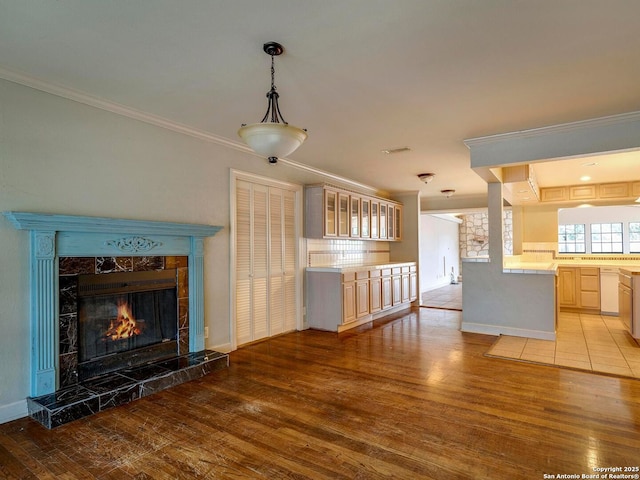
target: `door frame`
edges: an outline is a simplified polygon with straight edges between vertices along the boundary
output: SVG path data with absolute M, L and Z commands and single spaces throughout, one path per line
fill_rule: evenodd
M 306 254 L 306 243 L 302 234 L 303 216 L 303 186 L 266 177 L 230 168 L 230 267 L 229 278 L 230 284 L 229 307 L 229 325 L 231 350 L 237 350 L 236 321 L 236 274 L 235 270 L 236 260 L 236 241 L 237 213 L 236 198 L 237 180 L 241 180 L 270 187 L 278 188 L 294 192 L 295 226 L 295 239 L 297 267 L 295 273 L 296 292 L 295 296 L 296 302 L 296 330 L 304 330 L 303 303 L 303 277 Z

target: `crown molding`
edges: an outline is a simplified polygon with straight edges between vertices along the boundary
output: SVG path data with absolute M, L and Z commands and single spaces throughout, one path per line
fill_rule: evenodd
M 623 124 L 640 121 L 640 111 L 635 111 L 626 113 L 596 118 L 530 129 L 473 138 L 463 140 L 463 143 L 469 148 L 481 145 L 501 142 L 503 141 L 527 138 L 552 134 L 557 133 L 563 133 L 582 130 L 586 128 Z
M 114 102 L 99 98 L 78 90 L 54 84 L 25 74 L 10 70 L 0 66 L 0 78 L 15 83 L 103 110 L 192 137 L 263 158 L 250 149 L 247 145 L 186 125 Z M 374 187 L 307 165 L 289 159 L 279 158 L 278 162 L 298 169 L 369 191 L 378 191 Z

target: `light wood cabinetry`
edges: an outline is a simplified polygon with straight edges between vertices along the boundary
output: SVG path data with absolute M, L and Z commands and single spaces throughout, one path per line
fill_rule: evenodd
M 371 314 L 376 313 L 382 310 L 382 278 L 380 270 L 370 270 L 369 291 L 369 297 L 370 301 L 369 310 Z
M 402 285 L 401 268 L 392 268 L 392 304 L 395 306 L 402 303 Z
M 592 267 L 588 268 L 583 267 L 579 268 L 580 274 L 580 296 L 579 300 L 581 309 L 590 309 L 600 311 L 600 285 L 599 268 Z
M 560 309 L 572 311 L 584 311 L 589 312 L 596 311 L 600 311 L 600 285 L 599 268 L 595 267 L 560 267 L 558 270 L 558 302 Z
M 558 269 L 558 292 L 557 296 L 560 307 L 577 307 L 576 280 L 576 268 L 568 268 L 562 267 Z
M 549 187 L 540 189 L 541 197 L 542 202 L 556 203 L 569 202 L 577 202 L 590 200 L 633 199 L 637 198 L 640 194 L 640 182 L 635 181 L 631 182 L 621 182 L 601 184 L 579 185 L 575 185 L 556 187 Z
M 326 185 L 314 185 L 305 187 L 305 237 L 310 238 L 340 238 L 367 239 L 391 241 L 402 241 L 402 204 L 388 200 L 357 194 Z
M 380 317 L 409 307 L 411 302 L 417 299 L 417 267 L 411 264 L 399 264 L 388 268 L 367 267 L 353 272 L 340 272 L 340 269 L 308 269 L 306 285 L 307 293 L 307 319 L 309 327 L 333 331 L 342 331 L 362 324 Z
M 382 308 L 383 310 L 391 308 L 393 305 L 393 290 L 391 269 L 382 269 Z

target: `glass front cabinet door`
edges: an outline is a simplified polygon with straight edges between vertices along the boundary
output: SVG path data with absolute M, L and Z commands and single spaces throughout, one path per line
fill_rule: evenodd
M 361 238 L 370 238 L 370 201 L 367 199 L 362 199 L 361 208 Z
M 371 200 L 371 239 L 379 239 L 379 202 L 375 200 Z
M 395 209 L 395 230 L 394 228 L 395 236 L 395 240 L 402 240 L 402 206 L 396 204 Z
M 351 208 L 350 219 L 350 236 L 353 238 L 360 238 L 360 197 L 351 196 L 350 199 Z
M 345 193 L 338 193 L 338 236 L 345 237 L 349 237 L 350 232 L 349 227 L 349 195 Z
M 337 191 L 324 189 L 324 236 L 329 237 L 333 237 L 337 236 Z

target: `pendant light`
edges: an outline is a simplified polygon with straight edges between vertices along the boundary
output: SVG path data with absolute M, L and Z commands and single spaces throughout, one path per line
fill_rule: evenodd
M 268 99 L 268 105 L 266 113 L 260 123 L 243 124 L 238 133 L 242 140 L 250 146 L 255 152 L 268 158 L 270 164 L 276 164 L 279 157 L 285 157 L 294 152 L 307 138 L 306 130 L 288 124 L 284 119 L 280 111 L 278 104 L 279 95 L 276 90 L 274 79 L 275 72 L 274 65 L 274 57 L 282 54 L 285 49 L 277 42 L 268 42 L 263 45 L 264 52 L 271 56 L 271 90 L 265 95 Z

